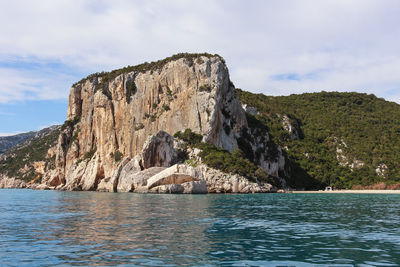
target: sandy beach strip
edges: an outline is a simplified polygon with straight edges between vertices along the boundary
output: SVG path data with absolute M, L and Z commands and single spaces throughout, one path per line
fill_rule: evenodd
M 287 191 L 287 193 L 309 193 L 313 194 L 317 193 L 328 194 L 339 194 L 343 193 L 362 194 L 400 194 L 400 190 L 335 190 L 331 191 Z

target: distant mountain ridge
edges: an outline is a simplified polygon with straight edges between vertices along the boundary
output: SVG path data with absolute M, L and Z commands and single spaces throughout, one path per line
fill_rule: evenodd
M 29 134 L 34 133 L 28 139 L 13 146 L 0 155 L 0 181 L 2 176 L 10 178 L 14 178 L 26 181 L 27 182 L 38 177 L 39 178 L 45 171 L 45 169 L 53 165 L 55 158 L 50 148 L 54 147 L 57 141 L 61 126 L 59 125 L 54 125 L 38 131 L 29 132 Z M 22 185 L 19 181 L 17 184 Z M 0 182 L 0 189 L 1 187 L 1 180 Z
M 54 125 L 42 129 L 38 131 L 32 131 L 8 136 L 4 136 L 0 137 L 0 154 L 1 154 L 14 147 L 24 143 L 26 141 L 28 141 L 33 138 L 35 139 L 40 138 L 52 131 L 58 127 L 60 127 L 58 125 Z
M 42 129 L 38 131 L 33 131 L 7 136 L 1 136 L 0 139 L 0 154 L 1 154 L 14 147 L 21 145 L 27 145 L 26 142 L 28 142 L 29 144 L 30 139 L 36 139 L 41 138 L 46 135 L 58 128 L 61 125 L 53 125 Z
M 0 137 L 0 154 L 4 153 L 7 150 L 33 137 L 37 132 L 35 131 L 29 131 L 31 132 L 17 134 L 9 136 L 4 136 Z

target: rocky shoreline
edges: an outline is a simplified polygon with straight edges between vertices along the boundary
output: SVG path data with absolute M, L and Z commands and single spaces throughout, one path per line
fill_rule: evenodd
M 4 177 L 0 177 L 0 189 L 12 189 L 25 188 L 29 188 L 27 184 L 23 181 L 19 179 L 13 178 Z M 34 184 L 37 185 L 39 184 Z
M 164 131 L 159 131 L 155 136 L 149 136 L 141 152 L 132 159 L 125 157 L 121 159 L 110 177 L 98 179 L 99 175 L 97 171 L 97 156 L 90 160 L 85 160 L 75 164 L 69 179 L 66 183 L 60 183 L 58 176 L 54 176 L 54 171 L 44 173 L 40 184 L 33 180 L 27 183 L 19 179 L 2 176 L 0 180 L 0 188 L 26 188 L 42 190 L 87 191 L 153 193 L 195 194 L 216 193 L 263 193 L 276 192 L 276 188 L 269 183 L 261 182 L 253 182 L 241 175 L 224 172 L 210 167 L 204 164 L 199 156 L 202 150 L 186 147 L 185 151 L 190 159 L 191 165 L 184 163 L 173 163 L 179 161 L 178 151 L 187 145 L 183 140 L 174 138 Z
M 11 189 L 24 188 L 38 190 L 86 191 L 113 192 L 157 193 L 190 194 L 223 193 L 272 193 L 278 191 L 275 187 L 268 183 L 256 182 L 251 182 L 245 177 L 235 174 L 229 174 L 209 167 L 201 163 L 196 166 L 190 166 L 186 164 L 175 164 L 170 167 L 152 167 L 142 170 L 138 166 L 137 158 L 130 160 L 126 157 L 120 164 L 113 176 L 108 179 L 102 179 L 97 186 L 95 190 L 84 190 L 82 187 L 82 177 L 76 176 L 72 183 L 67 184 L 53 185 L 47 181 L 39 184 L 32 181 L 27 183 L 19 179 L 5 177 L 1 177 L 0 182 L 0 188 L 7 188 Z M 77 173 L 83 173 L 78 171 Z
M 268 183 L 257 183 L 251 182 L 246 178 L 236 174 L 232 175 L 210 168 L 203 164 L 195 167 L 189 166 L 185 164 L 176 164 L 168 168 L 162 167 L 154 167 L 122 177 L 118 184 L 116 190 L 110 189 L 111 181 L 104 180 L 98 186 L 96 191 L 103 192 L 124 192 L 147 193 L 199 194 L 216 193 L 272 193 L 277 192 L 277 189 Z M 38 190 L 52 190 L 75 191 L 81 191 L 82 189 L 78 187 L 74 188 L 69 188 L 65 185 L 51 186 L 46 184 L 30 183 L 26 183 L 19 179 L 3 177 L 0 181 L 0 188 L 11 188 L 15 189 L 20 188 L 24 188 Z
M 189 194 L 226 193 L 238 193 L 242 194 L 255 193 L 276 193 L 278 190 L 269 184 L 255 183 L 251 183 L 245 178 L 237 175 L 233 175 L 227 178 L 227 174 L 222 173 L 217 170 L 211 169 L 203 165 L 196 169 L 180 164 L 182 165 L 175 165 L 149 178 L 149 184 L 132 189 L 129 186 L 115 192 L 154 193 Z M 30 184 L 18 179 L 12 178 L 4 178 L 0 180 L 0 189 L 21 189 L 44 190 L 77 191 L 82 191 L 79 189 L 69 190 L 62 186 L 50 186 L 45 184 L 31 183 Z M 171 168 L 185 169 L 189 167 L 188 172 L 193 173 L 200 169 L 207 171 L 214 172 L 218 174 L 207 180 L 202 180 L 189 175 L 180 173 L 178 174 L 174 173 L 168 176 L 172 170 Z M 101 184 L 96 192 L 111 192 L 108 190 L 103 190 Z M 197 174 L 202 175 L 202 171 Z M 164 183 L 168 183 L 159 185 L 160 183 Z

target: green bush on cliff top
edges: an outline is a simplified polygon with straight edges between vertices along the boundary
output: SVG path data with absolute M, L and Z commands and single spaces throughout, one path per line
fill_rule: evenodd
M 119 75 L 125 73 L 132 72 L 143 73 L 149 71 L 157 71 L 161 69 L 165 65 L 170 62 L 183 58 L 186 60 L 189 66 L 193 65 L 195 60 L 203 56 L 208 58 L 215 57 L 220 58 L 222 62 L 225 62 L 223 58 L 217 54 L 201 53 L 179 53 L 174 55 L 173 55 L 164 59 L 148 63 L 148 62 L 143 63 L 135 66 L 129 66 L 119 69 L 113 70 L 109 72 L 100 72 L 92 74 L 83 79 L 78 82 L 72 85 L 75 86 L 88 80 L 93 80 L 96 78 L 102 78 L 102 82 L 106 82 L 110 81 Z

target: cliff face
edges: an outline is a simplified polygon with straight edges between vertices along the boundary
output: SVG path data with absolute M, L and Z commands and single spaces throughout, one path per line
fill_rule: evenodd
M 229 78 L 228 70 L 222 58 L 218 56 L 202 55 L 195 58 L 182 57 L 171 60 L 156 69 L 125 71 L 117 75 L 103 74 L 94 75 L 76 84 L 71 88 L 67 116 L 68 121 L 60 134 L 56 150 L 56 168 L 45 174 L 43 181 L 49 185 L 70 190 L 97 190 L 100 183 L 104 187 L 105 181 L 110 181 L 106 191 L 114 191 L 119 181 L 115 180 L 125 165 L 130 162 L 135 162 L 135 170 L 141 170 L 153 167 L 168 167 L 178 161 L 177 151 L 173 148 L 173 137 L 166 146 L 163 138 L 164 149 L 157 144 L 149 149 L 147 144 L 149 136 L 154 136 L 161 130 L 172 135 L 178 131 L 189 129 L 203 136 L 203 141 L 222 148 L 231 152 L 238 147 L 238 141 L 246 133 L 251 135 L 245 112 L 236 96 L 234 87 Z M 267 163 L 263 156 L 260 163 L 269 173 L 278 176 L 278 170 L 285 168 L 281 153 Z M 253 140 L 251 146 L 255 149 L 261 145 Z

